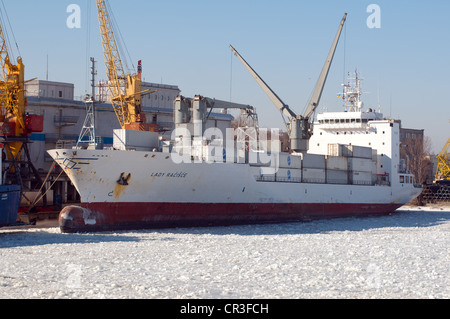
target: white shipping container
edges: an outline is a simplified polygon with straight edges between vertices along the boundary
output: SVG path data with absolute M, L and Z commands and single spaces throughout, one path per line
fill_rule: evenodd
M 252 166 L 275 167 L 278 165 L 277 157 L 278 153 L 257 152 L 249 152 L 248 157 L 249 155 L 249 164 Z
M 377 163 L 376 159 L 374 162 L 372 159 L 372 169 L 371 173 L 374 175 L 378 174 L 378 170 Z
M 327 178 L 326 182 L 330 184 L 348 184 L 348 171 L 344 170 L 327 170 L 326 173 Z
M 377 161 L 377 150 L 376 149 L 372 149 L 372 159 L 373 161 Z
M 302 181 L 308 183 L 325 183 L 326 179 L 325 169 L 309 168 L 303 168 L 302 171 Z
M 276 174 L 276 179 L 277 181 L 296 182 L 301 182 L 301 177 L 302 172 L 301 169 L 291 169 L 279 168 Z
M 306 154 L 301 154 L 302 160 L 302 167 L 305 168 L 313 168 L 324 169 L 326 168 L 325 159 L 325 155 L 311 154 L 310 154 L 304 153 Z
M 120 150 L 128 150 L 132 149 L 137 150 L 151 150 L 154 148 L 158 148 L 159 144 L 159 134 L 155 132 L 141 131 L 130 130 L 122 129 L 114 129 L 113 132 L 113 148 Z
M 276 174 L 274 168 L 266 167 L 260 167 L 250 166 L 251 171 L 253 176 L 258 180 L 269 181 L 275 181 Z
M 277 175 L 273 174 L 267 174 L 263 172 L 265 171 L 261 171 L 261 176 L 260 174 L 261 180 L 266 181 L 275 181 L 275 176 Z
M 357 171 L 353 171 L 349 173 L 349 179 L 352 184 L 363 185 L 371 185 L 372 183 L 372 173 L 370 172 L 363 172 Z
M 353 145 L 346 145 L 345 147 L 347 148 L 349 152 L 349 156 L 357 158 L 361 158 L 372 159 L 372 148 L 368 147 L 359 146 Z
M 330 170 L 348 170 L 348 159 L 347 157 L 337 156 L 327 156 L 326 160 L 327 164 L 327 169 Z
M 257 179 L 260 179 L 262 177 L 261 174 L 261 168 L 259 167 L 250 167 L 251 174 Z
M 331 156 L 348 157 L 350 156 L 351 158 L 352 154 L 351 152 L 346 146 L 346 145 L 335 143 L 333 144 L 328 144 L 328 148 L 327 155 Z
M 292 168 L 301 169 L 302 164 L 302 160 L 301 156 L 295 155 L 294 155 L 287 153 L 282 152 L 277 154 L 273 153 L 276 157 L 278 154 L 278 160 L 279 158 L 278 164 L 280 168 Z
M 354 171 L 371 172 L 374 170 L 373 165 L 374 167 L 374 163 L 370 157 L 370 159 L 362 158 L 348 158 L 348 166 L 350 171 Z

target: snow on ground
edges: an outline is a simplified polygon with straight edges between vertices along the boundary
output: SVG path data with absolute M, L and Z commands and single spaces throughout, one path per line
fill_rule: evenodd
M 193 228 L 78 234 L 61 234 L 58 228 L 0 228 L 0 298 L 228 298 L 291 298 L 433 298 L 446 299 L 450 297 L 450 207 L 415 208 L 405 207 L 400 212 L 392 216 L 372 218 L 351 218 L 298 223 L 207 228 Z

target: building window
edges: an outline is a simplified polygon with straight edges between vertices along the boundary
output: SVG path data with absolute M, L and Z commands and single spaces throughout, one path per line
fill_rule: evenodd
M 59 97 L 62 98 L 63 96 L 62 95 L 62 91 L 59 91 Z

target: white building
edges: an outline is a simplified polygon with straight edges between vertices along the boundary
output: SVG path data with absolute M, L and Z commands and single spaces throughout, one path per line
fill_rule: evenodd
M 30 97 L 45 98 L 50 98 L 70 100 L 74 100 L 74 84 L 70 83 L 57 82 L 49 81 L 37 80 L 33 80 L 25 84 L 26 96 Z
M 173 104 L 175 99 L 181 92 L 178 87 L 174 85 L 160 84 L 146 82 L 142 82 L 141 86 L 142 92 L 147 90 L 150 92 L 156 91 L 155 93 L 149 94 L 144 95 L 141 99 L 142 107 L 151 107 L 173 109 Z M 110 96 L 106 81 L 100 81 L 98 84 L 98 94 L 95 100 L 105 103 L 109 103 Z

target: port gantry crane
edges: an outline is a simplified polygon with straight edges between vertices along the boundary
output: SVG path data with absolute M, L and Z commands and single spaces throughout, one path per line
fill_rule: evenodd
M 20 56 L 17 59 L 17 64 L 13 64 L 8 46 L 6 30 L 0 22 L 0 129 L 0 142 L 5 146 L 7 167 L 0 177 L 5 179 L 3 183 L 21 185 L 23 190 L 25 184 L 32 188 L 35 183 L 40 186 L 42 181 L 38 172 L 31 161 L 28 145 L 30 142 L 29 138 L 32 133 L 38 133 L 43 131 L 43 116 L 28 114 L 26 109 L 27 103 L 25 95 L 25 80 L 24 75 L 25 67 Z M 44 206 L 46 201 L 44 197 Z
M 126 129 L 145 131 L 154 131 L 158 130 L 157 125 L 151 124 L 146 124 L 146 118 L 141 105 L 141 97 L 145 94 L 150 94 L 157 91 L 141 91 L 141 63 L 139 60 L 138 69 L 138 73 L 133 75 L 126 73 L 123 66 L 113 28 L 106 4 L 106 0 L 97 0 L 97 9 L 105 63 L 107 75 L 107 79 L 110 95 L 110 100 L 120 124 L 121 128 Z
M 308 103 L 307 108 L 303 115 L 298 115 L 286 104 L 280 99 L 277 95 L 264 81 L 245 60 L 230 44 L 230 48 L 239 59 L 279 110 L 285 116 L 289 118 L 289 123 L 287 124 L 287 128 L 291 142 L 291 150 L 295 152 L 306 152 L 309 147 L 309 140 L 312 134 L 310 120 L 319 104 L 322 93 L 334 55 L 347 16 L 347 12 L 342 19 L 337 33 L 332 44 L 332 46 L 324 66 L 318 80 L 311 98 Z

